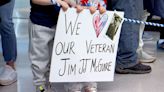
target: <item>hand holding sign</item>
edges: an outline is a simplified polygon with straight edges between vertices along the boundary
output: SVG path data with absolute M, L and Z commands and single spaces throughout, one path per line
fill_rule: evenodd
M 56 1 L 60 4 L 64 12 L 65 11 L 69 8 L 68 2 L 67 4 L 65 1 L 60 0 Z

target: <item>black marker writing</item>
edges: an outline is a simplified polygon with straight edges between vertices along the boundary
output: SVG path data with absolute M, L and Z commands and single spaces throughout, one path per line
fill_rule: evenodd
M 114 49 L 115 45 L 113 44 L 109 45 L 105 43 L 103 44 L 94 44 L 92 40 L 91 41 L 87 42 L 89 41 L 86 41 L 86 46 L 87 54 L 92 53 L 114 53 Z
M 67 42 L 69 43 L 63 42 L 64 43 L 61 42 L 57 43 L 55 50 L 56 55 L 61 55 L 62 53 L 65 54 L 75 54 L 74 50 L 75 42 L 71 41 L 73 42 Z
M 80 69 L 79 67 L 79 74 L 86 73 L 87 67 L 87 62 L 92 59 L 82 59 L 79 61 L 83 63 L 80 65 L 82 65 Z
M 76 72 L 76 64 L 68 64 L 67 61 L 71 59 L 69 58 L 64 58 L 66 59 L 60 59 L 63 61 L 64 60 L 64 66 L 60 69 L 59 70 L 59 76 L 63 76 L 67 73 L 69 75 L 71 75 L 73 73 L 75 76 Z M 63 70 L 62 71 L 62 69 L 63 69 Z
M 66 29 L 66 34 L 68 34 L 70 28 L 71 32 L 71 35 L 79 35 L 78 31 L 80 28 L 80 26 L 81 22 L 78 22 L 77 24 L 77 22 L 79 15 L 76 17 L 75 24 L 73 25 L 71 20 L 68 24 L 68 27 L 67 24 L 67 17 L 65 13 L 65 27 L 66 25 L 65 29 L 66 27 L 65 31 Z
M 110 67 L 112 62 L 108 62 L 104 63 L 103 64 L 102 59 L 92 59 L 92 61 L 90 71 L 90 72 L 94 71 L 92 72 L 99 72 L 110 71 Z

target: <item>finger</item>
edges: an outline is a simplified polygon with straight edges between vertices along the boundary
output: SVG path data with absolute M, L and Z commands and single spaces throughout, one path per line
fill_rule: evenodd
M 91 14 L 94 14 L 96 12 L 96 8 L 94 7 L 90 7 L 89 9 Z
M 64 12 L 67 11 L 68 8 L 64 6 L 62 6 L 62 8 Z
M 100 7 L 99 10 L 100 14 L 102 14 L 106 12 L 106 9 L 104 7 Z
M 84 8 L 79 5 L 76 6 L 77 10 L 77 13 L 80 13 L 83 9 Z
M 62 6 L 63 11 L 67 11 L 67 10 L 69 7 L 67 3 L 63 3 Z
M 68 8 L 66 7 L 62 7 L 62 8 L 64 12 L 67 11 Z

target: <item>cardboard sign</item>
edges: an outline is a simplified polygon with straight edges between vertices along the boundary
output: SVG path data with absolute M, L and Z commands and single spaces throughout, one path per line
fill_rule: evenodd
M 69 8 L 66 12 L 60 11 L 60 13 L 56 30 L 56 35 L 54 41 L 53 51 L 52 58 L 50 73 L 50 82 L 90 82 L 109 81 L 113 81 L 115 66 L 116 57 L 117 51 L 120 32 L 121 27 L 122 25 L 124 12 L 118 12 L 108 11 L 104 14 L 101 15 L 97 10 L 95 14 L 90 14 L 90 10 L 84 10 L 80 13 L 78 14 L 74 8 Z

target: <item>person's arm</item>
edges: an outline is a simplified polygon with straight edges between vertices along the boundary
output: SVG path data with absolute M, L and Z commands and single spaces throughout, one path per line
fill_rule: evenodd
M 40 5 L 52 5 L 54 4 L 50 1 L 52 0 L 32 0 L 33 3 Z
M 62 4 L 63 2 L 63 0 L 32 0 L 33 3 L 40 5 L 49 5 L 58 4 L 56 3 Z
M 69 7 L 69 6 L 65 1 L 61 0 L 32 0 L 33 3 L 40 5 L 55 5 L 53 4 L 61 5 L 63 10 L 66 11 Z

